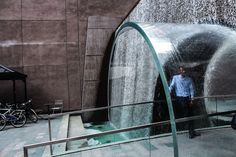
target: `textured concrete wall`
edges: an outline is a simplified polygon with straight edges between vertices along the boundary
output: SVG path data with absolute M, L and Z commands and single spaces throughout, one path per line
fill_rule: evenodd
M 95 107 L 97 98 L 97 89 L 99 82 L 99 76 L 104 53 L 108 41 L 112 33 L 129 11 L 135 4 L 137 0 L 126 1 L 124 0 L 48 0 L 1 0 L 0 5 L 0 64 L 16 69 L 28 75 L 28 91 L 29 97 L 33 99 L 34 104 L 39 107 L 48 102 L 52 102 L 56 99 L 63 99 L 65 106 L 65 110 L 73 110 L 91 107 Z M 4 86 L 0 92 L 1 97 L 11 102 L 11 89 L 11 82 L 1 82 L 1 87 Z M 18 93 L 20 101 L 21 88 Z M 22 86 L 20 82 L 18 86 Z

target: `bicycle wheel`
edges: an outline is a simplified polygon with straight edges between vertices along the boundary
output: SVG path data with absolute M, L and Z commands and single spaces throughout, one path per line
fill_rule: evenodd
M 26 122 L 26 116 L 22 113 L 14 112 L 16 113 L 11 114 L 16 117 L 16 120 L 12 121 L 11 120 L 11 125 L 17 128 L 20 127 L 24 126 Z
M 28 114 L 28 118 L 31 119 L 29 120 L 35 123 L 38 121 L 38 117 L 36 113 L 33 109 L 30 109 L 27 114 Z
M 0 131 L 1 131 L 5 128 L 6 124 L 6 120 L 5 116 L 1 115 L 0 116 Z

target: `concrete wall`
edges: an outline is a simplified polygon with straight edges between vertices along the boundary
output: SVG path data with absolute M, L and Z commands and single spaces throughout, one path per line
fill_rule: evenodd
M 28 96 L 33 99 L 33 103 L 38 107 L 43 108 L 43 104 L 54 101 L 56 99 L 63 99 L 65 106 L 65 110 L 75 110 L 84 108 L 95 107 L 97 98 L 101 66 L 106 47 L 112 33 L 122 21 L 138 0 L 46 0 L 1 0 L 0 5 L 0 64 L 13 68 L 28 75 Z M 11 101 L 11 82 L 3 81 L 1 85 L 0 95 L 2 100 Z M 20 101 L 22 93 L 20 88 L 17 96 Z M 23 86 L 19 82 L 19 87 Z

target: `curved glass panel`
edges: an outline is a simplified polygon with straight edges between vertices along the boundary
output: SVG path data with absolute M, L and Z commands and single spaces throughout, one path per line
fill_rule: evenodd
M 109 88 L 108 93 L 110 106 L 131 104 L 135 105 L 118 108 L 111 109 L 109 113 L 109 118 L 115 128 L 122 128 L 155 122 L 160 122 L 171 119 L 169 125 L 164 125 L 131 132 L 124 135 L 128 138 L 159 135 L 166 133 L 172 132 L 172 138 L 167 136 L 156 140 L 151 140 L 152 146 L 159 149 L 157 150 L 153 149 L 153 156 L 158 154 L 161 156 L 165 155 L 172 156 L 235 156 L 236 152 L 232 149 L 232 144 L 235 145 L 235 141 L 229 145 L 227 151 L 221 151 L 220 147 L 226 144 L 224 133 L 225 131 L 230 132 L 228 126 L 232 118 L 232 113 L 217 114 L 220 113 L 236 110 L 235 102 L 236 86 L 235 80 L 236 76 L 236 46 L 236 33 L 232 29 L 217 25 L 211 25 L 201 24 L 201 25 L 149 23 L 124 23 L 117 31 L 117 35 L 114 44 L 110 62 L 109 77 Z M 189 105 L 181 108 L 178 96 L 179 93 L 172 91 L 172 101 L 170 98 L 169 86 L 174 75 L 178 75 L 178 70 L 179 66 L 184 66 L 187 76 L 192 80 L 194 87 L 194 99 L 190 109 Z M 189 133 L 190 127 L 202 133 L 202 136 L 189 139 Z M 206 145 L 210 147 L 214 147 L 213 151 L 201 151 Z M 176 116 L 177 127 L 176 128 L 174 120 Z M 143 102 L 142 106 L 134 104 Z M 179 133 L 176 139 L 176 129 Z M 190 116 L 194 120 L 189 120 Z M 216 126 L 218 131 L 214 130 Z M 211 136 L 214 140 L 210 139 Z
M 110 120 L 117 128 L 122 128 L 145 124 L 152 122 L 152 114 L 146 114 L 148 113 L 152 113 L 153 103 L 149 103 L 147 102 L 154 100 L 155 86 L 156 79 L 159 74 L 155 69 L 155 65 L 151 55 L 150 50 L 144 39 L 139 32 L 133 29 L 121 34 L 117 40 L 116 46 L 116 50 L 113 57 L 112 62 L 110 69 L 110 88 L 112 89 L 110 95 L 110 104 L 115 105 L 134 104 L 136 103 L 145 102 L 144 104 L 136 106 L 127 106 L 120 108 L 116 108 L 112 109 L 110 115 L 111 115 Z M 128 136 L 131 138 L 136 137 L 142 137 L 150 134 L 148 129 L 145 129 L 141 131 L 130 132 Z M 124 40 L 131 41 L 129 44 L 122 42 Z M 136 38 L 135 42 L 132 42 L 132 38 Z
M 154 47 L 152 47 L 151 41 L 147 40 L 147 35 L 144 33 L 137 24 L 133 25 L 137 29 L 119 29 L 123 31 L 122 32 L 117 39 L 114 52 L 112 56 L 110 64 L 109 79 L 109 95 L 110 105 L 113 106 L 117 105 L 134 104 L 133 106 L 127 106 L 120 108 L 115 109 L 111 109 L 110 114 L 110 120 L 116 128 L 123 128 L 138 125 L 151 123 L 155 119 L 154 112 L 155 106 L 153 102 L 155 95 L 156 85 L 157 79 L 159 75 L 165 83 L 165 92 L 170 99 L 166 99 L 165 98 L 161 100 L 163 104 L 167 104 L 166 100 L 171 104 L 169 93 L 167 87 L 167 83 L 159 61 L 155 53 Z M 129 138 L 145 137 L 155 132 L 156 128 L 148 128 L 145 129 L 133 131 L 125 135 L 128 139 Z M 172 129 L 175 129 L 174 123 L 174 118 L 172 109 L 172 105 L 168 105 L 169 109 L 172 113 Z M 164 133 L 169 132 L 171 133 L 170 129 L 166 129 Z M 168 143 L 174 143 L 170 137 Z M 140 105 L 136 106 L 136 103 L 143 103 Z M 130 43 L 123 42 L 121 42 L 126 40 Z M 175 134 L 175 130 L 171 130 L 174 132 Z M 173 149 L 171 149 L 173 154 Z M 163 92 L 163 85 L 162 90 Z

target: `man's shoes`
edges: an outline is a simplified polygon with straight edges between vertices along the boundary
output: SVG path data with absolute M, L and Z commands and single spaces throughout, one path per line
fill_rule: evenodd
M 197 132 L 194 132 L 194 136 L 201 136 L 201 134 Z
M 189 139 L 195 138 L 194 137 L 194 135 L 193 134 L 189 134 Z
M 192 134 L 189 134 L 189 138 L 191 139 L 197 136 L 200 136 L 201 134 L 197 132 L 194 131 Z

